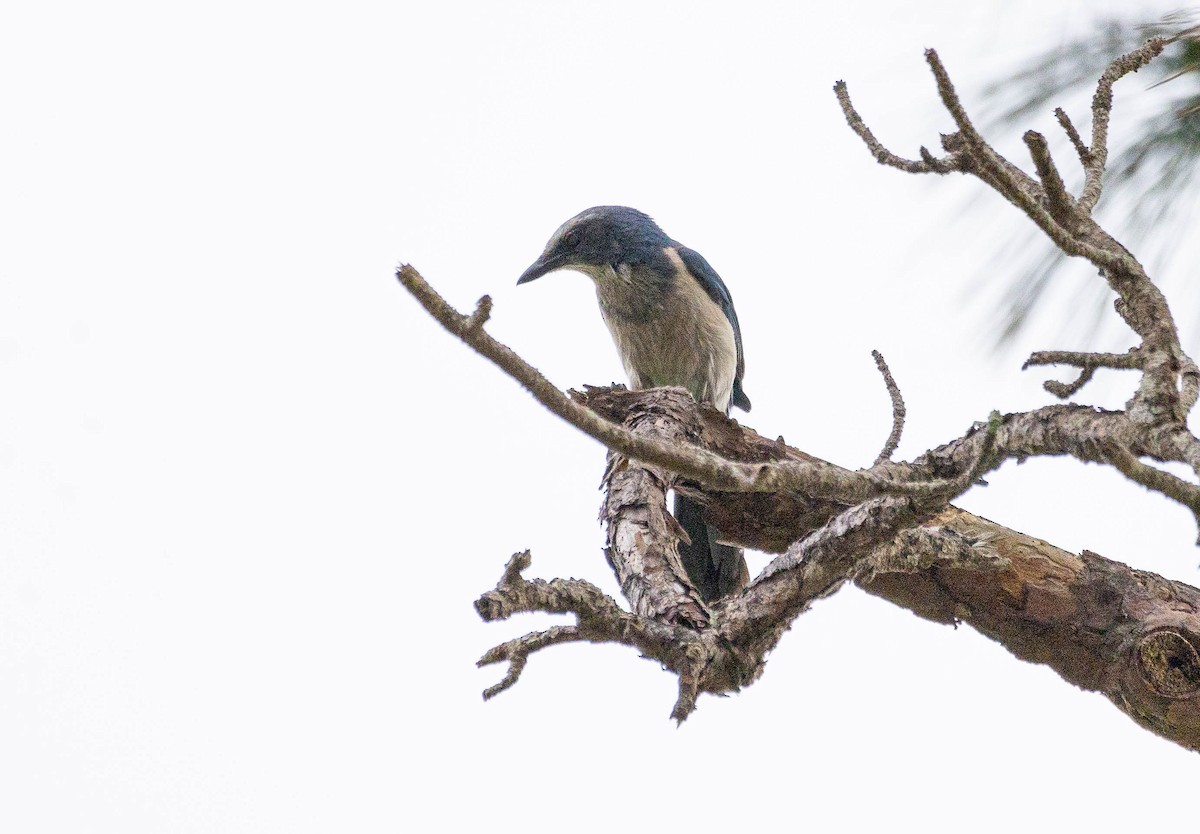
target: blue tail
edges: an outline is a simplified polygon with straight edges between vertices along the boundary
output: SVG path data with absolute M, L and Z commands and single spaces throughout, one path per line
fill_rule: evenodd
M 740 549 L 717 542 L 717 531 L 703 521 L 703 506 L 680 494 L 676 493 L 674 503 L 674 515 L 691 540 L 690 544 L 681 541 L 679 545 L 681 560 L 690 580 L 705 601 L 712 601 L 740 590 L 748 584 L 749 577 L 747 565 Z

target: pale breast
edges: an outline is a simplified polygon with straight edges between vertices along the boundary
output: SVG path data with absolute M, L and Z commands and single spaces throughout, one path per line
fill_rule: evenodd
M 687 271 L 673 250 L 667 250 L 676 268 L 676 275 L 658 304 L 643 305 L 634 316 L 622 315 L 619 304 L 612 304 L 612 290 L 596 282 L 603 316 L 634 388 L 683 386 L 698 400 L 728 412 L 737 361 L 736 344 L 732 326 L 721 310 Z

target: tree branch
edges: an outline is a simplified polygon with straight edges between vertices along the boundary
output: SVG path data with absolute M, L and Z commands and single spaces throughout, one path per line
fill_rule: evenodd
M 1059 364 L 1072 365 L 1080 368 L 1081 372 L 1075 382 L 1067 384 L 1048 379 L 1043 384 L 1043 388 L 1060 399 L 1066 399 L 1076 393 L 1091 380 L 1096 369 L 1102 367 L 1118 369 L 1137 369 L 1141 367 L 1138 351 L 1134 349 L 1124 354 L 1086 353 L 1063 351 L 1043 351 L 1033 353 L 1022 366 L 1022 371 L 1032 366 Z
M 1078 157 L 1082 166 L 1086 169 L 1091 162 L 1091 154 L 1071 120 L 1064 110 L 1060 107 L 1055 109 L 1054 113 L 1057 120 L 1064 130 L 1076 151 Z
M 1139 68 L 1161 52 L 1165 39 L 1152 39 L 1145 46 L 1115 60 L 1101 78 L 1093 104 L 1093 143 L 1086 150 L 1065 113 L 1058 118 L 1073 139 L 1085 167 L 1085 189 L 1077 205 L 1066 191 L 1041 134 L 1029 133 L 1025 137 L 1042 183 L 1032 179 L 994 150 L 975 129 L 936 51 L 926 50 L 926 57 L 935 78 L 939 96 L 958 127 L 957 133 L 942 137 L 944 148 L 952 155 L 956 169 L 977 176 L 1031 218 L 1064 253 L 1092 261 L 1118 296 L 1116 308 L 1127 324 L 1142 338 L 1141 383 L 1126 408 L 1131 419 L 1151 425 L 1181 421 L 1196 399 L 1180 399 L 1180 384 L 1187 398 L 1200 393 L 1200 382 L 1179 379 L 1182 370 L 1192 364 L 1181 348 L 1172 315 L 1162 295 L 1130 253 L 1091 219 L 1090 213 L 1100 195 L 1100 180 L 1107 157 L 1107 125 L 1112 103 L 1112 84 L 1124 75 Z M 868 129 L 852 105 L 843 84 L 836 90 L 848 121 L 877 159 L 889 153 Z M 1074 386 L 1051 386 L 1052 394 L 1073 393 L 1091 377 L 1085 372 Z M 929 166 L 913 170 L 914 174 L 926 172 Z
M 498 683 L 484 690 L 483 699 L 488 700 L 514 685 L 524 669 L 530 654 L 548 646 L 566 642 L 578 641 L 582 639 L 578 628 L 574 626 L 556 626 L 540 632 L 533 632 L 494 647 L 483 655 L 476 665 L 480 667 L 497 662 L 508 661 L 510 665 L 503 679 Z
M 600 517 L 607 523 L 607 557 L 625 596 L 636 614 L 699 630 L 710 623 L 710 615 L 699 592 L 692 586 L 680 558 L 677 542 L 687 535 L 666 508 L 666 493 L 676 479 L 672 474 L 631 465 L 627 458 L 610 452 L 603 482 L 606 496 Z M 661 422 L 661 407 L 642 408 L 643 403 L 632 403 L 623 423 L 632 433 L 673 443 L 690 443 L 696 432 L 695 425 L 679 421 Z M 693 402 L 685 392 L 667 388 L 665 401 L 677 407 Z
M 1197 545 L 1200 545 L 1200 488 L 1181 479 L 1170 473 L 1143 463 L 1125 447 L 1113 441 L 1106 449 L 1105 456 L 1126 477 L 1183 505 L 1192 511 L 1198 527 Z
M 532 393 L 550 411 L 608 447 L 638 461 L 667 470 L 710 487 L 749 492 L 766 492 L 798 489 L 826 495 L 852 504 L 883 494 L 922 496 L 952 492 L 956 487 L 953 482 L 910 482 L 880 477 L 871 472 L 849 472 L 821 461 L 787 461 L 769 465 L 751 466 L 723 458 L 693 445 L 669 443 L 638 435 L 579 406 L 509 348 L 491 337 L 481 325 L 490 313 L 491 299 L 485 296 L 472 316 L 464 316 L 448 304 L 411 265 L 401 265 L 396 272 L 397 279 L 442 326 L 489 360 Z
M 936 158 L 924 147 L 919 148 L 922 161 L 909 160 L 896 155 L 881 144 L 867 126 L 852 104 L 845 81 L 838 80 L 833 87 L 849 126 L 863 141 L 872 154 L 880 164 L 910 173 L 933 173 L 944 174 L 960 170 L 955 154 L 940 160 Z
M 494 589 L 485 593 L 474 603 L 482 619 L 487 622 L 504 620 L 518 613 L 540 612 L 577 615 L 578 625 L 550 632 L 536 633 L 497 646 L 485 653 L 478 666 L 509 659 L 512 665 L 502 681 L 484 691 L 485 700 L 515 684 L 530 653 L 546 646 L 568 641 L 613 642 L 629 645 L 647 656 L 661 659 L 674 669 L 686 653 L 683 647 L 695 634 L 693 630 L 624 612 L 614 600 L 590 583 L 580 580 L 526 580 L 520 575 L 532 563 L 529 551 L 515 554 L 507 563 L 503 576 Z
M 1084 163 L 1085 173 L 1085 182 L 1079 203 L 1083 211 L 1090 213 L 1099 200 L 1102 189 L 1102 179 L 1107 165 L 1108 149 L 1107 145 L 1109 121 L 1113 104 L 1113 86 L 1118 80 L 1131 72 L 1135 72 L 1159 55 L 1170 42 L 1169 38 L 1157 37 L 1149 40 L 1141 47 L 1113 61 L 1099 79 L 1092 103 L 1093 129 L 1088 161 Z
M 1026 132 L 1023 138 L 1029 150 L 1045 195 L 1051 216 L 1057 224 L 1069 230 L 1076 228 L 1081 219 L 1075 206 L 1074 200 L 1068 193 L 1054 162 L 1045 137 L 1041 134 L 1031 130 Z
M 1200 647 L 1200 590 L 1085 553 L 1079 557 L 951 506 L 911 528 L 902 517 L 912 511 L 893 496 L 872 506 L 840 507 L 801 497 L 776 494 L 745 495 L 708 491 L 696 494 L 726 538 L 746 546 L 805 537 L 765 569 L 744 592 L 713 604 L 713 627 L 751 658 L 775 645 L 786 627 L 815 601 L 837 590 L 849 574 L 867 590 L 939 623 L 967 622 L 1023 659 L 1048 665 L 1070 682 L 1102 692 L 1133 719 L 1187 748 L 1200 750 L 1200 676 L 1189 690 L 1188 646 Z M 766 439 L 720 415 L 684 402 L 700 419 L 698 442 L 726 456 L 753 460 L 809 456 L 778 441 Z M 662 391 L 631 392 L 593 388 L 578 399 L 606 413 L 626 408 L 631 400 L 659 399 Z M 1046 410 L 1068 424 L 1091 412 L 1094 428 L 1116 428 L 1117 411 L 1103 414 L 1085 407 L 1053 406 Z M 664 420 L 691 421 L 690 414 L 675 415 L 673 409 L 663 411 Z M 882 532 L 890 524 L 901 530 L 885 542 Z M 1017 415 L 1020 427 L 1038 424 L 1026 415 Z M 987 431 L 976 431 L 977 443 L 983 444 Z
M 892 404 L 893 418 L 893 426 L 883 448 L 875 460 L 876 465 L 889 461 L 898 447 L 903 430 L 906 413 L 905 405 L 900 391 L 890 371 L 882 354 L 878 350 L 873 350 L 872 355 L 882 376 Z
M 1024 659 L 1048 664 L 1073 684 L 1103 692 L 1134 720 L 1188 748 L 1200 750 L 1200 590 L 1084 553 L 1072 555 L 947 505 L 1005 459 L 1058 454 L 1112 465 L 1128 478 L 1189 508 L 1200 525 L 1200 488 L 1141 460 L 1184 462 L 1200 475 L 1200 443 L 1185 423 L 1200 394 L 1200 368 L 1183 352 L 1167 302 L 1132 255 L 1091 219 L 1107 158 L 1107 134 L 1114 82 L 1158 55 L 1166 41 L 1158 38 L 1112 63 L 1096 87 L 1090 148 L 1061 109 L 1055 113 L 1085 168 L 1085 185 L 1078 202 L 1067 191 L 1043 136 L 1031 131 L 1024 135 L 1038 178 L 1032 178 L 995 151 L 978 133 L 935 51 L 925 52 L 942 101 L 958 130 L 942 138 L 942 159 L 921 146 L 918 161 L 898 157 L 880 143 L 853 107 L 844 82 L 834 86 L 848 123 L 878 162 L 912 173 L 968 173 L 978 177 L 1029 216 L 1063 252 L 1091 260 L 1117 294 L 1116 309 L 1142 341 L 1123 355 L 1058 351 L 1034 353 L 1024 365 L 1067 364 L 1082 370 L 1074 384 L 1046 383 L 1047 390 L 1065 397 L 1078 392 L 1099 366 L 1139 371 L 1140 385 L 1122 412 L 1065 404 L 1017 414 L 992 413 L 987 422 L 907 463 L 891 461 L 904 421 L 903 399 L 880 354 L 874 353 L 893 404 L 893 432 L 872 469 L 852 473 L 743 428 L 711 408 L 698 406 L 682 389 L 561 391 L 484 329 L 492 308 L 486 295 L 470 316 L 455 311 L 409 265 L 399 267 L 396 277 L 439 323 L 527 388 L 546 408 L 613 450 L 605 474 L 606 554 L 632 612 L 584 580 L 525 580 L 528 552 L 512 557 L 498 585 L 475 602 L 485 621 L 533 611 L 574 615 L 577 622 L 525 635 L 492 648 L 479 663 L 509 662 L 504 678 L 485 692 L 487 698 L 514 685 L 532 653 L 566 641 L 614 642 L 630 646 L 678 675 L 680 689 L 671 716 L 682 722 L 695 708 L 700 694 L 733 692 L 762 676 L 766 655 L 811 603 L 851 581 L 937 622 L 967 621 Z M 682 532 L 664 504 L 671 487 L 695 499 L 724 541 L 781 553 L 743 590 L 707 604 L 691 585 L 677 555 Z
M 763 672 L 765 658 L 797 616 L 850 579 L 868 590 L 937 623 L 967 622 L 1023 659 L 1048 665 L 1073 684 L 1104 693 L 1116 706 L 1144 726 L 1188 748 L 1200 750 L 1200 661 L 1192 660 L 1200 644 L 1200 590 L 1085 553 L 1079 557 L 952 507 L 920 521 L 910 500 L 889 495 L 863 505 L 834 509 L 785 555 L 771 563 L 747 590 L 711 605 L 711 621 L 700 628 L 625 612 L 591 584 L 577 580 L 523 580 L 518 573 L 528 565 L 526 553 L 513 558 L 500 584 L 476 603 L 485 620 L 500 619 L 525 610 L 577 614 L 579 633 L 563 632 L 558 640 L 530 635 L 491 650 L 497 661 L 521 654 L 522 640 L 541 646 L 578 639 L 627 644 L 680 676 L 680 690 L 671 716 L 682 721 L 694 708 L 699 694 L 733 692 L 755 681 Z M 692 424 L 701 426 L 696 440 L 725 455 L 807 457 L 804 453 L 763 437 L 666 389 L 637 392 L 593 388 L 576 398 L 607 411 L 625 407 L 659 414 L 656 424 L 670 432 Z M 730 494 L 699 493 L 732 540 L 754 539 L 765 519 L 760 515 L 720 511 Z M 624 549 L 638 540 L 627 536 L 617 546 L 616 561 L 626 560 Z M 755 494 L 754 499 L 785 501 L 782 496 Z
M 952 569 L 878 575 L 862 583 L 863 588 L 939 623 L 966 622 L 1022 659 L 1050 666 L 1066 680 L 1086 690 L 1099 691 L 1135 722 L 1188 749 L 1200 751 L 1200 590 L 1113 562 L 1085 550 L 1079 557 L 966 513 L 950 510 L 943 518 L 945 531 L 961 535 L 1008 565 L 990 572 Z

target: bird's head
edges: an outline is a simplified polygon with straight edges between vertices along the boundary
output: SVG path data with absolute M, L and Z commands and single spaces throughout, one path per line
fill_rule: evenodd
M 623 265 L 655 262 L 662 258 L 663 248 L 671 245 L 672 241 L 649 216 L 633 208 L 617 206 L 600 206 L 584 210 L 561 226 L 550 239 L 540 257 L 522 274 L 517 283 L 523 284 L 560 269 L 576 269 L 596 279 L 607 270 L 616 270 Z

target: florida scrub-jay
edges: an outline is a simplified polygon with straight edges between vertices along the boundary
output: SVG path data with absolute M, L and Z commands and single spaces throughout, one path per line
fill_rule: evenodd
M 669 238 L 649 216 L 633 208 L 614 206 L 589 207 L 562 225 L 551 237 L 540 257 L 523 273 L 517 283 L 523 285 L 559 268 L 580 271 L 593 280 L 603 317 L 634 389 L 681 385 L 699 402 L 709 404 L 728 414 L 732 405 L 749 412 L 751 405 L 742 388 L 744 365 L 740 328 L 729 291 L 717 273 L 701 255 Z M 707 601 L 743 588 L 749 576 L 740 550 L 716 541 L 716 531 L 704 522 L 701 505 L 676 493 L 675 514 L 692 543 L 680 542 L 681 559 L 690 579 Z

